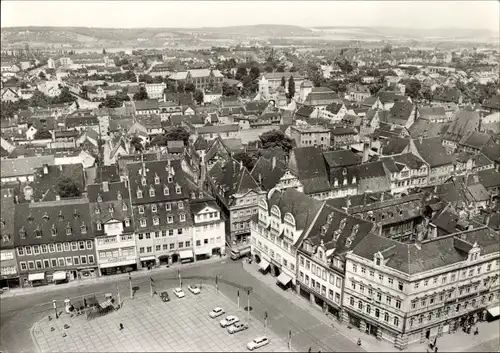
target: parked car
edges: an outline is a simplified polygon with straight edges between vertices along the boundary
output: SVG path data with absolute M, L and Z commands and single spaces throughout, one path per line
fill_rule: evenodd
M 228 327 L 228 332 L 229 334 L 233 334 L 247 329 L 249 328 L 249 325 L 246 323 L 238 322 Z
M 209 315 L 211 318 L 215 318 L 220 316 L 224 314 L 225 312 L 222 308 L 218 307 L 215 307 L 209 314 Z
M 201 292 L 200 288 L 195 285 L 189 285 L 188 287 L 189 291 L 193 293 L 194 294 L 199 294 Z
M 170 298 L 167 292 L 165 291 L 160 293 L 160 298 L 161 298 L 163 302 L 167 302 L 170 301 Z
M 270 342 L 267 337 L 263 336 L 261 336 L 254 339 L 254 340 L 248 343 L 247 344 L 247 349 L 252 350 L 250 351 L 257 349 L 266 345 Z
M 229 315 L 231 316 L 228 316 L 224 319 L 220 321 L 220 326 L 224 328 L 234 324 L 235 322 L 236 324 L 239 320 L 239 318 L 233 315 Z
M 179 287 L 173 290 L 174 294 L 179 298 L 181 298 L 185 297 L 185 294 L 181 287 L 180 289 Z

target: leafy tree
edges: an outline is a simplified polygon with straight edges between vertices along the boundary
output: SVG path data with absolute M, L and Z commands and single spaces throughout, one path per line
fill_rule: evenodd
M 293 147 L 292 142 L 294 141 L 280 130 L 273 130 L 264 133 L 258 137 L 260 140 L 264 149 L 278 146 L 282 148 L 287 154 Z
M 131 146 L 133 146 L 135 150 L 140 152 L 141 151 L 143 150 L 142 140 L 137 136 L 133 136 L 130 142 Z
M 179 81 L 177 85 L 177 88 L 178 92 L 183 92 L 185 91 L 185 87 L 183 82 L 181 81 Z
M 185 92 L 192 92 L 194 93 L 196 89 L 195 85 L 192 83 L 187 83 L 185 86 Z
M 276 71 L 279 72 L 285 72 L 285 67 L 284 65 L 280 65 L 278 66 Z
M 57 180 L 56 187 L 57 192 L 60 196 L 62 198 L 77 197 L 81 195 L 81 192 L 79 187 L 75 181 L 69 177 L 63 176 Z
M 104 47 L 102 53 L 103 54 L 105 55 L 106 53 L 106 51 Z
M 37 89 L 38 90 L 35 90 L 32 96 L 29 100 L 29 106 L 34 107 L 47 107 L 49 104 L 49 97 L 45 96 L 42 92 Z
M 35 141 L 36 140 L 47 139 L 52 139 L 52 135 L 50 132 L 50 131 L 43 129 L 39 130 L 38 129 L 34 136 Z
M 289 71 L 292 72 L 296 72 L 297 70 L 298 69 L 294 66 L 292 66 Z
M 77 98 L 73 96 L 70 92 L 68 87 L 64 87 L 61 89 L 61 93 L 58 96 L 53 99 L 52 98 L 52 103 L 58 104 L 63 103 L 68 103 L 72 102 L 77 101 Z
M 286 86 L 286 80 L 284 76 L 282 76 L 281 83 L 281 87 L 285 88 Z
M 370 94 L 373 96 L 374 95 L 379 92 L 381 88 L 382 90 L 383 85 L 382 84 L 374 83 L 369 85 Z
M 46 80 L 47 78 L 44 72 L 42 71 L 40 71 L 38 77 L 42 80 Z
M 260 76 L 260 71 L 259 67 L 255 66 L 254 66 L 250 69 L 250 73 L 249 74 L 253 81 L 257 80 Z
M 235 77 L 236 80 L 240 80 L 241 81 L 243 77 L 247 75 L 247 69 L 243 67 L 239 67 L 236 72 Z
M 424 87 L 421 92 L 422 98 L 428 102 L 430 104 L 432 102 L 433 98 L 433 93 L 431 89 L 427 87 Z
M 168 129 L 164 135 L 167 141 L 171 141 L 182 140 L 186 146 L 189 142 L 189 137 L 190 135 L 188 131 L 184 128 L 180 126 L 176 127 L 173 127 Z
M 123 105 L 123 101 L 130 101 L 130 97 L 125 93 L 121 92 L 114 96 L 107 96 L 104 100 L 99 106 L 101 108 L 105 107 L 110 108 L 117 108 L 122 106 Z
M 295 83 L 293 77 L 294 76 L 290 76 L 288 84 L 288 95 L 291 100 L 295 95 Z
M 133 95 L 133 99 L 137 101 L 141 100 L 145 100 L 149 98 L 149 97 L 145 88 L 146 87 L 140 87 L 139 92 L 138 92 Z
M 272 66 L 268 65 L 267 67 L 266 65 L 265 71 L 268 73 L 272 73 L 274 69 L 273 68 Z
M 419 81 L 415 79 L 410 79 L 412 80 L 408 80 L 405 84 L 405 91 L 406 95 L 414 99 L 418 98 L 420 95 L 421 85 L 420 81 Z
M 392 46 L 390 44 L 386 44 L 388 45 L 385 45 L 381 52 L 384 53 L 391 53 L 392 49 Z
M 237 161 L 243 163 L 244 167 L 250 172 L 253 168 L 257 160 L 255 156 L 246 152 L 238 152 L 234 154 L 233 158 Z
M 222 86 L 222 92 L 223 96 L 229 97 L 230 96 L 237 96 L 239 93 L 238 89 L 232 86 L 229 86 L 225 81 Z
M 204 99 L 204 93 L 200 90 L 196 90 L 194 93 L 193 97 L 194 99 L 199 105 L 203 103 Z
M 155 83 L 155 82 L 154 78 L 149 75 L 145 74 L 141 75 L 139 75 L 139 82 L 145 82 L 143 83 L 150 84 Z

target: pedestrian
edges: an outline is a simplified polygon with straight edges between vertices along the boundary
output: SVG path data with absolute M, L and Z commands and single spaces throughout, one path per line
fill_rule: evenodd
M 312 351 L 312 347 L 309 347 L 308 352 L 309 353 L 313 352 Z
M 436 345 L 434 351 L 436 353 L 438 352 L 438 348 Z
M 124 328 L 122 323 L 120 323 L 119 326 L 120 331 L 124 329 L 122 328 Z
M 477 326 L 474 332 L 474 335 L 478 335 L 479 333 L 478 327 Z
M 357 343 L 358 346 L 361 346 L 361 340 L 362 339 L 358 338 Z

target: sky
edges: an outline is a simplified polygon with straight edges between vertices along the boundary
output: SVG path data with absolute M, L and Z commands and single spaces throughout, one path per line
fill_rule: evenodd
M 211 27 L 264 24 L 282 24 L 308 27 L 319 26 L 379 26 L 413 28 L 452 28 L 485 29 L 499 32 L 500 14 L 500 2 L 495 0 L 485 1 L 303 1 L 89 1 L 41 1 L 1 0 L 1 26 L 74 26 L 120 28 L 149 27 Z

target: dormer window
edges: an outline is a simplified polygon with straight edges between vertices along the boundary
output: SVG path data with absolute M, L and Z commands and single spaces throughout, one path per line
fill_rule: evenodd
M 111 215 L 114 211 L 114 209 L 113 205 L 109 205 L 108 211 Z
M 343 181 L 343 185 L 347 185 L 348 181 L 347 178 L 344 178 Z
M 186 218 L 185 214 L 183 213 L 181 213 L 179 217 L 180 217 L 180 222 L 185 222 Z
M 180 194 L 181 192 L 181 187 L 178 185 L 176 185 L 175 189 L 177 194 Z
M 123 203 L 122 208 L 123 211 L 127 211 L 128 209 L 128 207 L 126 203 Z
M 2 220 L 0 220 L 0 225 L 1 229 L 4 229 L 5 227 L 5 222 L 2 218 Z
M 169 195 L 169 189 L 166 185 L 164 188 L 164 195 Z
M 70 224 L 69 226 L 69 222 L 68 225 L 66 227 L 66 235 L 70 235 L 72 234 L 72 230 Z
M 199 197 L 201 200 L 204 196 L 203 192 L 201 190 L 199 193 Z
M 81 232 L 81 234 L 86 234 L 87 232 L 87 226 L 84 224 L 82 224 L 80 228 Z
M 100 214 L 100 210 L 99 207 L 96 207 L 95 210 L 95 214 Z
M 126 218 L 125 221 L 125 227 L 129 227 L 130 225 L 130 219 Z
M 75 208 L 73 215 L 74 219 L 78 219 L 79 218 L 79 214 L 77 210 Z
M 333 212 L 329 214 L 327 218 L 327 224 L 331 224 L 332 221 L 334 216 L 334 213 Z
M 58 215 L 58 219 L 59 221 L 63 221 L 64 219 L 64 217 L 62 213 L 62 210 L 60 210 Z
M 100 230 L 98 231 L 102 230 L 102 224 L 98 222 L 99 223 L 96 223 L 97 230 Z
M 155 175 L 154 181 L 155 185 L 159 185 L 160 183 L 160 177 L 159 179 L 158 175 Z
M 171 205 L 172 204 L 168 203 L 165 205 L 166 211 L 170 211 L 171 209 Z
M 143 177 L 141 180 L 141 182 L 142 186 L 146 186 L 147 181 L 146 178 Z
M 348 239 L 347 237 L 345 246 L 348 248 L 351 246 L 352 242 L 352 241 L 349 237 Z
M 184 207 L 184 205 L 182 201 L 179 201 L 178 204 L 178 209 L 183 209 Z
M 143 194 L 141 190 L 137 190 L 137 198 L 141 199 L 143 196 Z
M 357 181 L 356 176 L 353 176 L 352 179 L 352 184 L 356 184 Z
M 139 206 L 138 208 L 139 214 L 144 214 L 144 206 Z
M 159 225 L 159 217 L 153 217 L 153 224 L 155 225 Z
M 54 224 L 53 223 L 51 230 L 51 234 L 52 236 L 56 236 L 57 234 L 57 230 Z
M 49 219 L 49 217 L 47 213 L 45 212 L 42 218 L 46 223 Z
M 39 227 L 37 227 L 34 232 L 36 238 L 41 238 L 42 234 L 42 233 Z
M 323 225 L 321 228 L 321 235 L 326 235 L 328 228 L 326 225 Z
M 191 199 L 196 199 L 196 193 L 195 192 L 191 192 Z
M 377 266 L 380 266 L 381 264 L 381 259 L 377 257 L 375 260 Z
M 118 191 L 117 194 L 117 200 L 122 200 L 122 196 L 120 191 Z
M 155 196 L 155 192 L 154 188 L 151 187 L 149 190 L 149 195 L 150 197 L 154 197 Z
M 26 232 L 24 226 L 19 230 L 19 234 L 21 239 L 25 239 L 26 237 Z
M 100 194 L 98 194 L 97 198 L 97 202 L 102 202 L 102 198 Z
M 168 183 L 172 183 L 173 182 L 173 178 L 170 174 L 167 179 L 168 181 Z
M 29 223 L 33 223 L 34 219 L 32 215 L 30 214 L 32 213 L 30 213 L 27 219 Z
M 152 212 L 155 213 L 157 212 L 157 205 L 153 204 L 151 207 Z
M 338 180 L 336 177 L 334 180 L 334 186 L 337 187 L 338 185 Z

